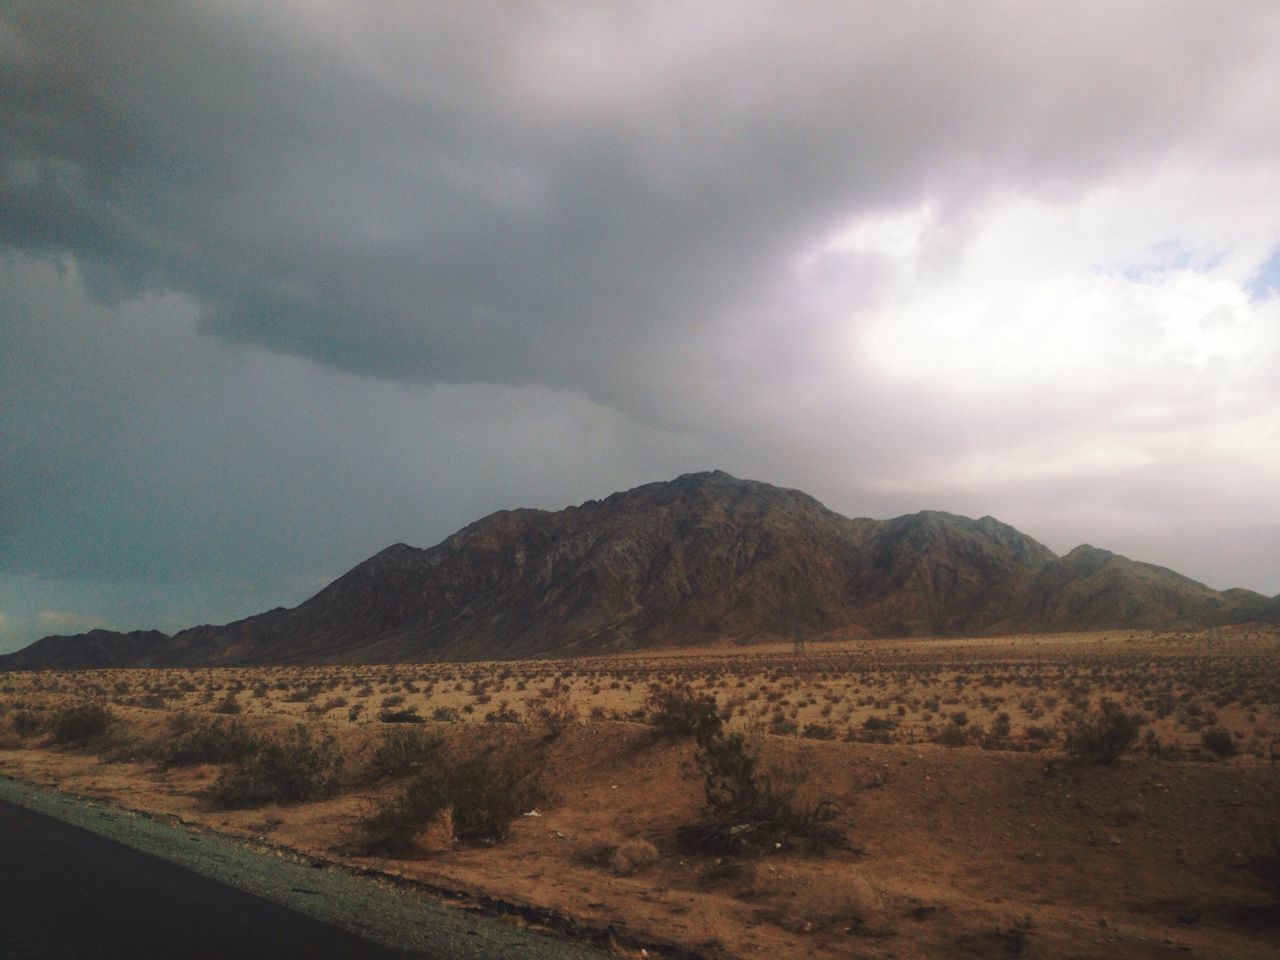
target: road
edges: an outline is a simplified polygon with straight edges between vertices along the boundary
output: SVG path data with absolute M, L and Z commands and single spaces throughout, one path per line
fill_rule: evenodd
M 426 958 L 433 960 L 608 960 L 607 952 L 446 905 L 418 890 L 382 883 L 303 857 L 274 855 L 232 838 L 150 818 L 0 776 L 0 960 L 66 960 L 72 958 L 195 960 L 291 960 Z
M 33 811 L 0 801 L 0 956 L 8 960 L 62 960 L 66 958 L 236 958 L 254 960 L 366 958 L 378 960 L 424 956 L 387 948 L 125 845 Z

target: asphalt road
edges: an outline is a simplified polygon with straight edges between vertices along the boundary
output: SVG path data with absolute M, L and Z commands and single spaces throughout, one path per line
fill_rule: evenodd
M 393 950 L 111 840 L 36 812 L 0 801 L 0 956 L 7 960 L 60 960 L 64 958 L 233 958 L 257 960 L 364 958 L 387 960 L 423 955 Z

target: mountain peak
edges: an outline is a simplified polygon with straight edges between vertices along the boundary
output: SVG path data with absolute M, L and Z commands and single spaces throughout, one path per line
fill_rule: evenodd
M 369 558 L 294 609 L 277 609 L 223 626 L 194 627 L 171 637 L 156 633 L 48 638 L 0 661 L 5 667 L 403 661 L 567 655 L 657 646 L 831 635 L 945 634 L 1223 623 L 1247 617 L 1280 616 L 1280 604 L 1247 592 L 1222 594 L 1157 567 L 1139 564 L 1086 545 L 1060 559 L 1038 542 L 990 516 L 974 519 L 931 509 L 885 521 L 843 518 L 803 492 L 711 470 L 648 484 L 560 511 L 502 510 L 471 524 L 427 550 L 397 542 Z

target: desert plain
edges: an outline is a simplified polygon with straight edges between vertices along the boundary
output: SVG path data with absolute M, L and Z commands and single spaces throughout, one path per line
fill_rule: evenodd
M 1197 632 L 1135 631 L 964 639 L 908 639 L 674 649 L 559 660 L 280 667 L 17 672 L 0 675 L 0 773 L 387 878 L 420 885 L 453 902 L 592 940 L 623 956 L 795 957 L 1271 958 L 1280 949 L 1280 628 L 1245 625 Z M 519 768 L 520 811 L 491 836 L 462 836 L 467 810 L 444 810 L 392 843 L 369 828 L 418 785 L 474 758 Z M 656 717 L 664 694 L 715 707 L 723 742 L 751 761 L 751 775 L 823 828 L 811 835 L 761 832 L 713 809 L 706 740 Z M 244 757 L 209 759 L 182 747 L 210 730 L 261 743 L 298 743 L 300 724 L 306 744 L 323 746 L 327 788 L 314 799 L 246 800 L 228 787 Z M 1107 763 L 1073 745 L 1072 733 L 1108 708 L 1133 724 L 1122 753 Z M 98 721 L 77 731 L 80 713 Z

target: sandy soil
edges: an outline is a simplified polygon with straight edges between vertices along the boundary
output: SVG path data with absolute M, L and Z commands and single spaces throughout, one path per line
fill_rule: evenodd
M 562 662 L 18 674 L 0 676 L 0 773 L 415 879 L 448 891 L 544 908 L 586 925 L 618 931 L 619 952 L 670 943 L 709 957 L 1142 957 L 1269 958 L 1280 954 L 1280 913 L 1249 865 L 1280 833 L 1280 631 L 1243 628 L 1197 634 L 1109 634 L 960 641 L 905 641 L 684 651 Z M 355 823 L 377 798 L 403 789 L 404 781 L 371 781 L 365 772 L 374 748 L 388 727 L 377 714 L 409 708 L 444 719 L 427 723 L 461 751 L 512 744 L 541 763 L 552 799 L 516 823 L 507 843 L 460 847 L 428 834 L 410 860 L 360 857 Z M 755 730 L 766 764 L 808 771 L 804 797 L 836 800 L 850 848 L 731 859 L 687 850 L 676 830 L 699 819 L 704 799 L 692 741 L 659 738 L 640 720 L 650 688 L 681 683 L 714 695 L 736 728 Z M 232 812 L 211 810 L 201 795 L 219 771 L 213 766 L 163 769 L 156 761 L 174 714 L 228 710 L 255 729 L 284 729 L 300 721 L 335 734 L 346 757 L 346 786 L 335 800 Z M 1062 756 L 1061 728 L 1071 710 L 1095 706 L 1105 696 L 1149 718 L 1150 739 L 1112 768 L 1070 762 Z M 119 719 L 110 741 L 82 750 L 52 747 L 48 733 L 17 734 L 15 716 L 47 718 L 62 705 L 97 695 Z M 562 693 L 579 718 L 551 739 L 530 704 Z M 658 859 L 629 873 L 600 852 L 638 838 L 654 845 Z M 1228 736 L 1235 754 L 1224 758 L 1203 744 L 1206 731 Z M 520 718 L 520 722 L 485 722 L 487 714 Z

